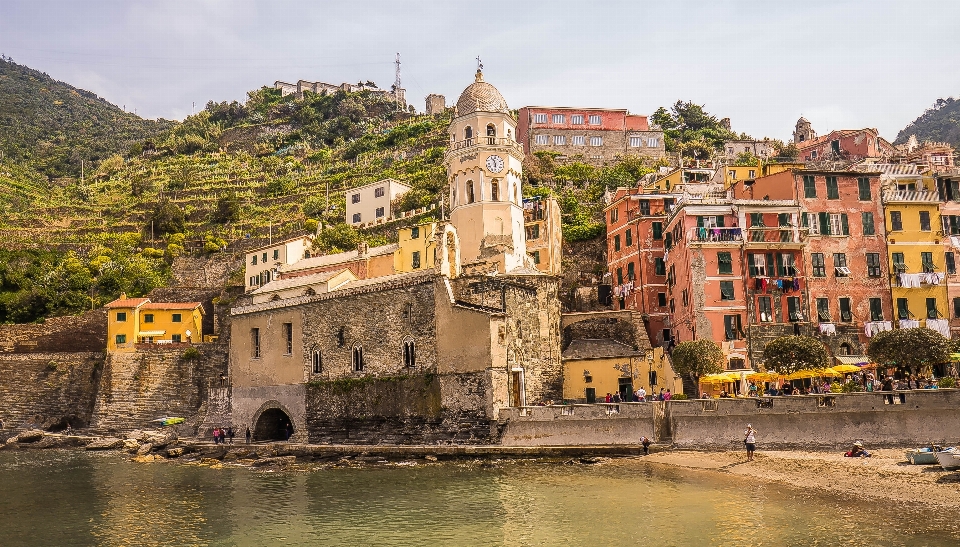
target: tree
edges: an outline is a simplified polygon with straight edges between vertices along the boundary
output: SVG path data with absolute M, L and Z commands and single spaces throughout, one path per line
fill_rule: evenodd
M 185 216 L 182 210 L 176 205 L 167 200 L 158 203 L 151 214 L 150 219 L 154 233 L 159 235 L 183 232 L 185 223 Z M 149 224 L 145 227 L 149 230 L 151 227 Z
M 902 328 L 889 331 L 880 332 L 873 337 L 868 348 L 868 356 L 877 363 L 888 367 L 894 366 L 905 372 L 917 373 L 921 367 L 950 361 L 950 340 L 937 332 L 926 328 Z
M 219 199 L 217 203 L 217 208 L 213 220 L 220 223 L 227 223 L 235 220 L 239 217 L 240 209 L 240 203 L 235 191 L 232 190 Z
M 677 101 L 669 111 L 662 107 L 656 110 L 650 119 L 664 130 L 666 149 L 671 152 L 679 151 L 684 156 L 706 159 L 712 153 L 722 149 L 724 141 L 737 138 L 738 135 L 724 127 L 718 119 L 704 110 L 703 105 L 698 105 L 690 101 Z
M 702 375 L 719 373 L 723 371 L 723 364 L 724 356 L 722 350 L 717 344 L 710 340 L 697 340 L 682 342 L 676 345 L 671 355 L 674 370 L 682 376 L 687 376 L 692 379 L 694 383 L 699 384 L 699 379 Z
M 772 341 L 765 346 L 763 353 L 764 366 L 768 369 L 783 375 L 787 375 L 804 369 L 822 369 L 827 367 L 829 357 L 826 349 L 820 341 L 814 338 L 806 336 L 783 336 Z

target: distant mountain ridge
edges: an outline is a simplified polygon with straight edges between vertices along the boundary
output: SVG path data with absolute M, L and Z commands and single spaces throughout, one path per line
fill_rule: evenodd
M 176 122 L 146 120 L 123 110 L 90 92 L 53 79 L 44 73 L 3 58 L 0 62 L 0 149 L 8 159 L 29 163 L 32 168 L 50 179 L 66 176 L 78 176 L 81 170 L 81 160 L 90 167 L 115 154 L 126 153 L 131 144 L 152 137 L 173 126 Z
M 960 100 L 952 98 L 938 99 L 931 108 L 925 110 L 923 114 L 898 133 L 895 144 L 905 144 L 911 135 L 915 135 L 919 141 L 926 141 L 945 142 L 960 149 Z

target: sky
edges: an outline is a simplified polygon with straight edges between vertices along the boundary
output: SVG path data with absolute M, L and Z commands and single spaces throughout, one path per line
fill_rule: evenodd
M 821 135 L 833 129 L 875 127 L 890 141 L 939 97 L 960 96 L 960 0 L 853 1 L 622 1 L 586 0 L 382 1 L 74 0 L 3 0 L 0 4 L 0 53 L 148 118 L 182 119 L 210 101 L 244 101 L 246 92 L 274 82 L 305 80 L 333 83 L 371 81 L 386 89 L 394 82 L 394 55 L 401 53 L 401 78 L 409 101 L 422 111 L 427 93 L 443 94 L 450 105 L 473 78 L 478 55 L 483 61 L 485 79 L 499 89 L 512 108 L 533 105 L 623 108 L 642 115 L 684 99 L 703 104 L 712 115 L 731 118 L 733 130 L 757 137 L 789 139 L 797 119 L 804 115 Z

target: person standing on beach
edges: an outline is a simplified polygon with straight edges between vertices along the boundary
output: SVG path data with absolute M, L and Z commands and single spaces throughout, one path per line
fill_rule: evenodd
M 753 461 L 756 444 L 756 431 L 752 428 L 752 424 L 747 424 L 747 428 L 745 432 L 745 436 L 744 443 L 746 448 L 747 456 L 747 461 Z
M 245 432 L 246 444 L 250 444 L 252 435 L 249 427 L 247 427 Z
M 642 445 L 644 455 L 649 455 L 649 447 L 651 443 L 650 439 L 644 436 L 641 436 L 640 440 Z

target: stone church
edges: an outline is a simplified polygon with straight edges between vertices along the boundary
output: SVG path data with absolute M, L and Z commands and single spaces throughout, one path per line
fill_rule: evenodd
M 270 300 L 255 302 L 247 297 L 231 310 L 229 385 L 224 395 L 234 429 L 250 427 L 256 440 L 291 438 L 316 443 L 374 443 L 497 442 L 501 426 L 498 420 L 501 409 L 560 399 L 562 392 L 559 278 L 537 270 L 526 250 L 521 182 L 523 151 L 516 139 L 516 122 L 500 92 L 477 71 L 475 81 L 463 91 L 456 103 L 445 160 L 449 186 L 450 220 L 434 233 L 436 253 L 434 269 L 365 279 L 331 272 L 270 282 L 285 285 Z

